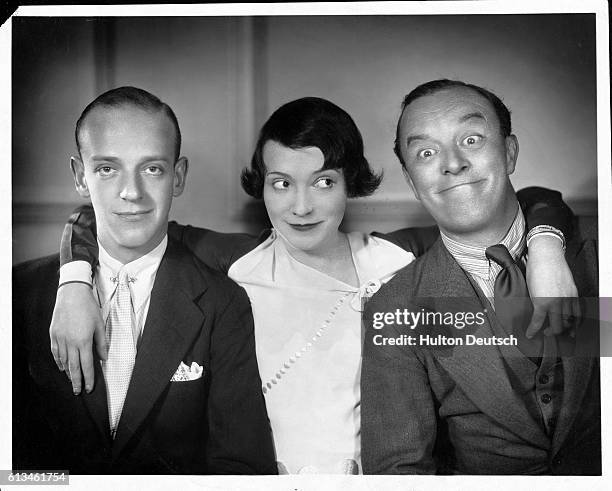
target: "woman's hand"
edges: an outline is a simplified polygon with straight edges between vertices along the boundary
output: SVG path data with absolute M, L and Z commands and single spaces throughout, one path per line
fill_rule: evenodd
M 547 316 L 549 320 L 549 326 L 542 332 L 546 335 L 557 335 L 567 329 L 572 329 L 571 335 L 575 334 L 573 330 L 574 326 L 578 325 L 581 315 L 578 293 L 572 274 L 565 259 L 561 241 L 554 237 L 546 235 L 537 235 L 530 241 L 529 250 L 529 259 L 527 263 L 526 276 L 527 283 L 534 307 L 534 312 L 526 333 L 527 338 L 533 337 L 542 327 Z
M 82 386 L 82 378 L 84 378 L 86 393 L 93 391 L 94 381 L 94 366 L 92 342 L 95 340 L 98 356 L 105 360 L 107 351 L 104 324 L 102 320 L 99 306 L 93 294 L 91 286 L 81 283 L 68 283 L 58 289 L 54 311 L 49 332 L 53 356 L 58 367 L 61 371 L 65 371 L 72 383 L 74 395 L 80 394 Z

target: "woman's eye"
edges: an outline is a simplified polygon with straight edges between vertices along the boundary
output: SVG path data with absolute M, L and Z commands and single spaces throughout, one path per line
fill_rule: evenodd
M 432 149 L 426 149 L 419 151 L 417 154 L 418 158 L 422 159 L 426 159 L 432 157 L 435 153 L 436 152 Z
M 314 184 L 314 188 L 325 189 L 332 188 L 334 184 L 334 181 L 330 178 L 322 178 L 317 180 Z
M 272 183 L 273 188 L 277 190 L 284 190 L 288 188 L 289 186 L 289 182 L 286 180 L 277 180 Z
M 463 139 L 463 145 L 468 146 L 472 146 L 477 144 L 481 142 L 483 138 L 482 136 L 478 135 L 471 135 Z

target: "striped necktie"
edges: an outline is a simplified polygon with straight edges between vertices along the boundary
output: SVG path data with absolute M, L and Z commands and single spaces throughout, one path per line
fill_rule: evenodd
M 102 365 L 107 388 L 107 396 L 111 436 L 114 438 L 123 407 L 135 361 L 136 350 L 134 344 L 132 327 L 133 311 L 127 272 L 123 267 L 115 279 L 116 287 L 106 324 L 106 338 L 109 349 L 107 359 Z

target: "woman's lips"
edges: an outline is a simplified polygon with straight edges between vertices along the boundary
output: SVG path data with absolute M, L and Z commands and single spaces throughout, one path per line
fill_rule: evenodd
M 302 224 L 298 224 L 288 223 L 288 224 L 292 229 L 303 232 L 308 231 L 314 228 L 323 222 L 316 222 L 314 223 Z

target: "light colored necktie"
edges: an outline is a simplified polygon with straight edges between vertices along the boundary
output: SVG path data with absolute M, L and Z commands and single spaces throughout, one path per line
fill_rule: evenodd
M 116 279 L 116 289 L 111 304 L 106 326 L 106 338 L 109 348 L 107 359 L 102 365 L 107 387 L 107 395 L 111 435 L 114 438 L 123 407 L 134 365 L 136 352 L 133 338 L 132 323 L 132 313 L 133 309 L 128 281 L 127 271 L 122 268 L 119 272 Z

